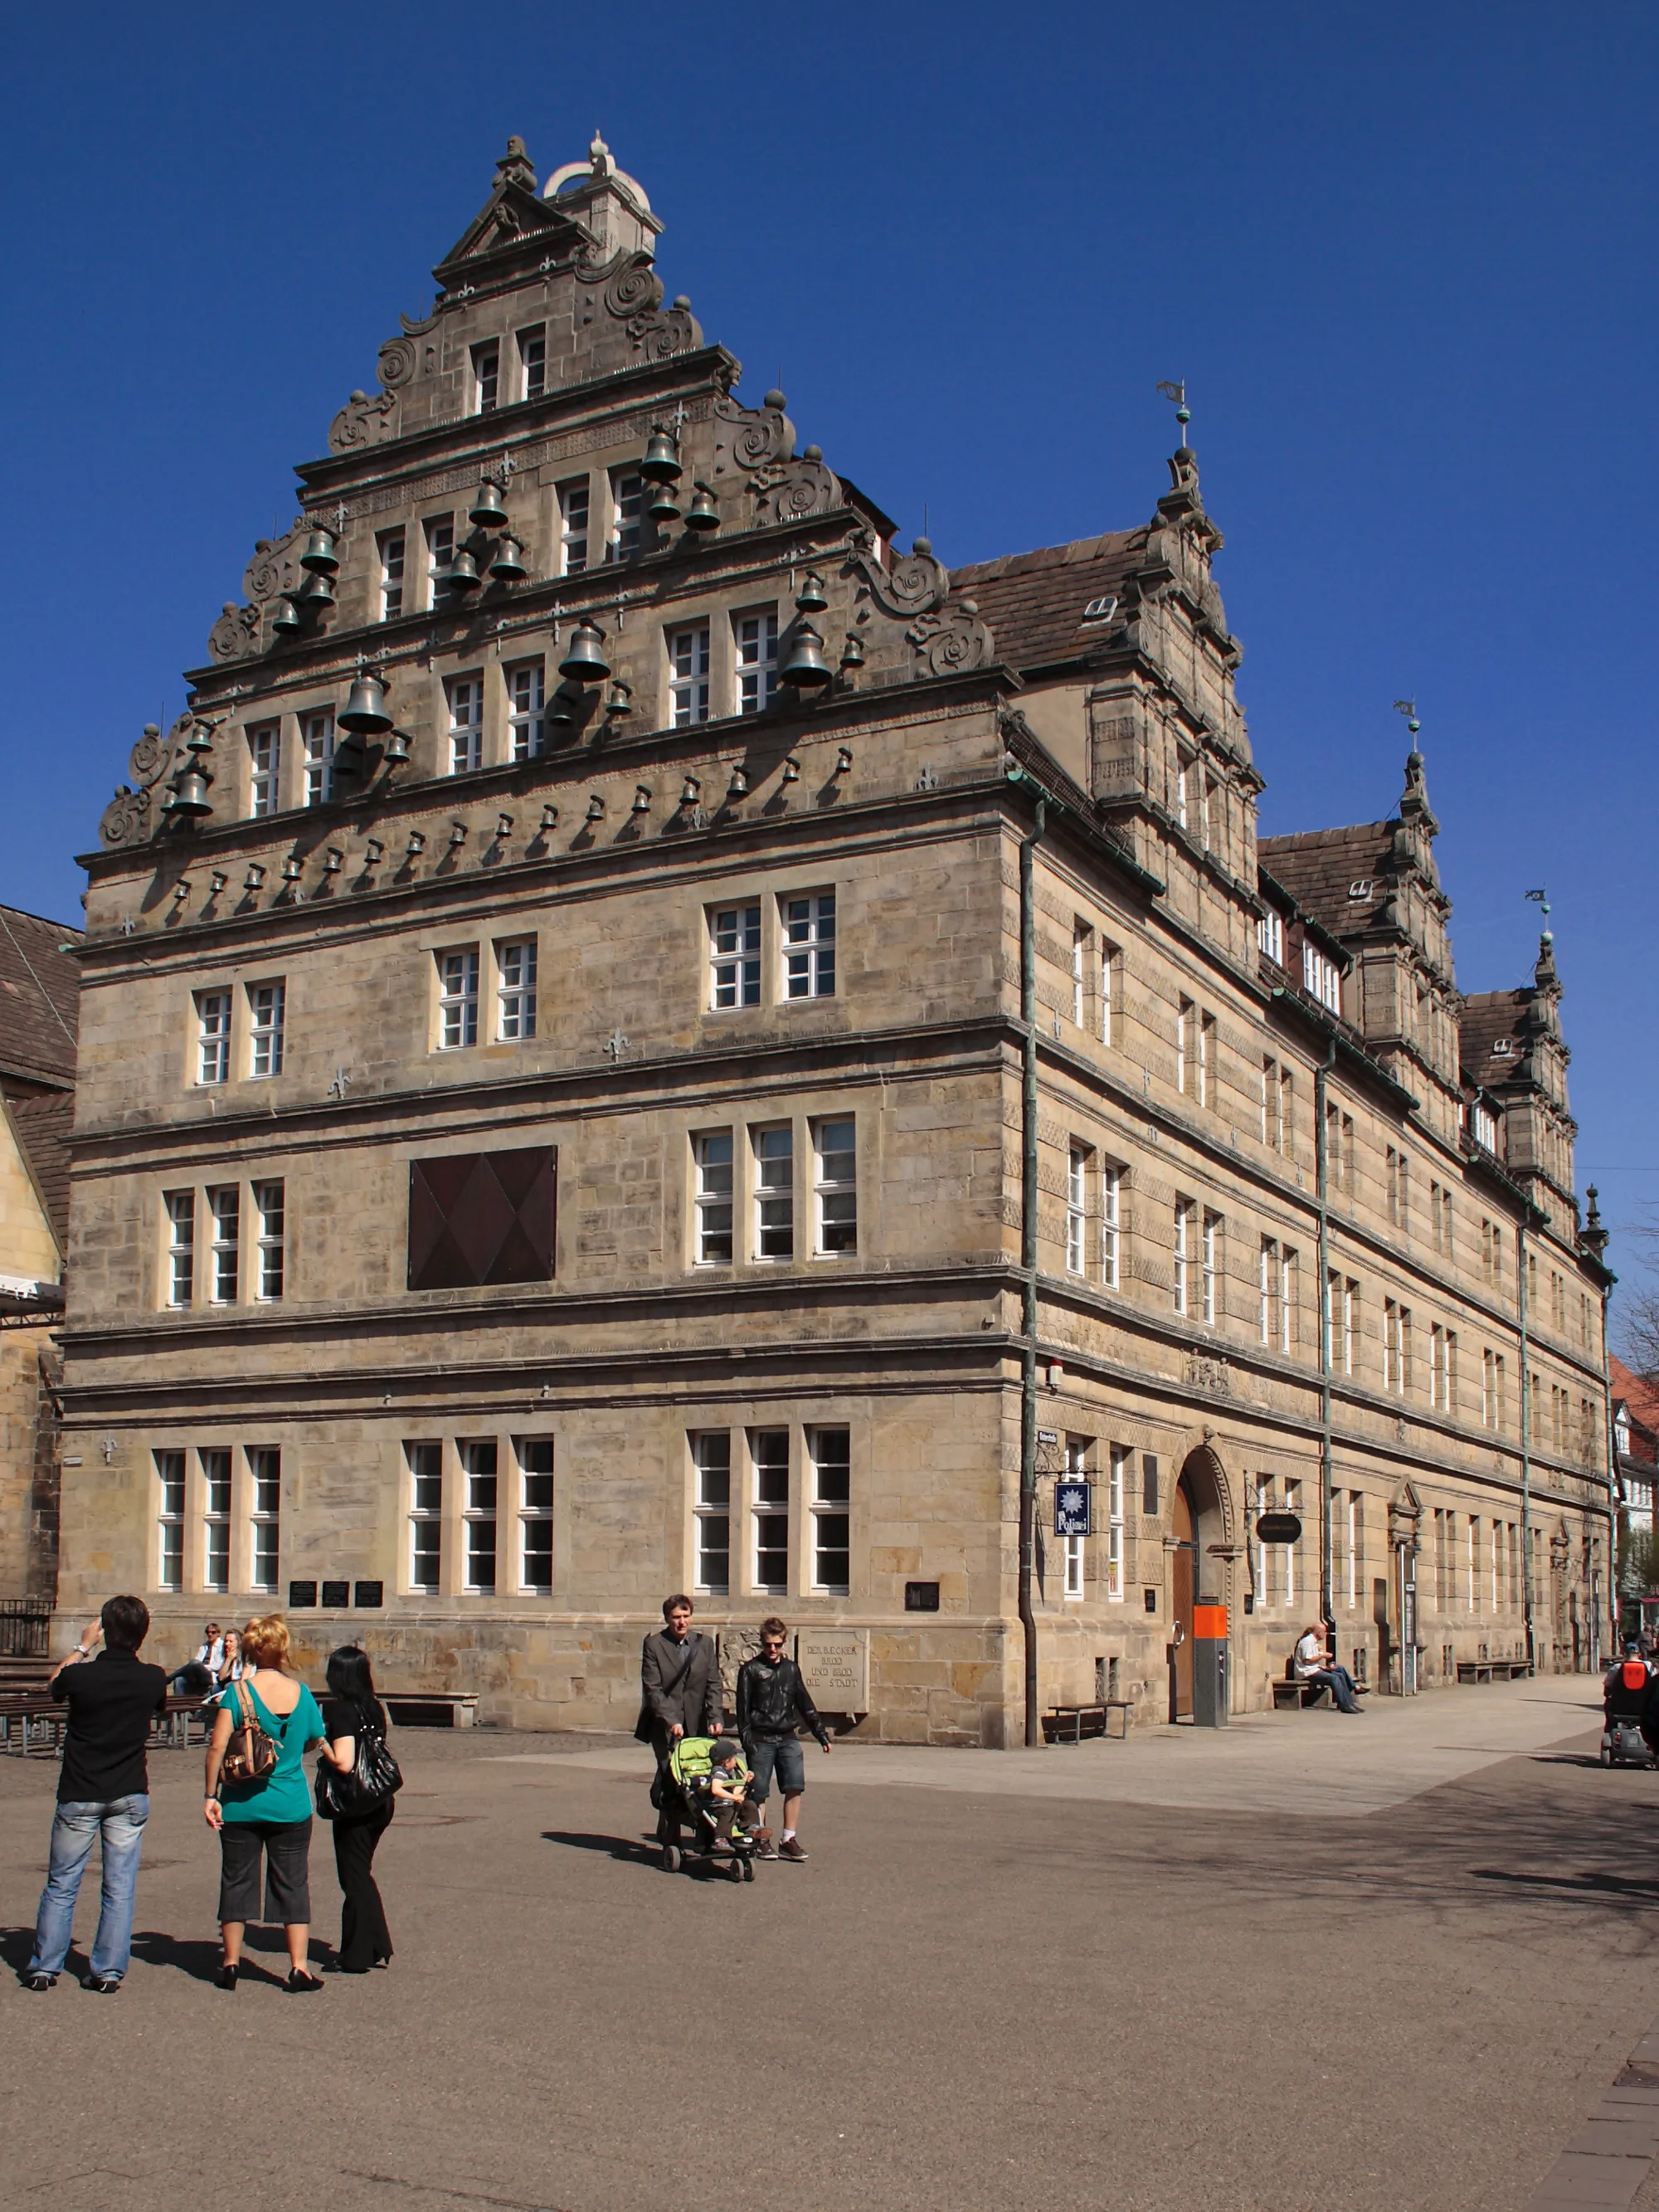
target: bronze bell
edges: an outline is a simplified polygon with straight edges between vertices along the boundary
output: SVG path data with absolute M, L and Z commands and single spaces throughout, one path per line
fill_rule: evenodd
M 376 735 L 392 727 L 392 718 L 386 710 L 384 684 L 375 677 L 360 674 L 353 682 L 346 705 L 337 718 L 339 727 L 356 736 Z
M 318 613 L 336 605 L 336 595 L 330 577 L 325 574 L 313 571 L 294 596 L 294 604 L 300 611 Z
M 508 519 L 502 504 L 502 495 L 500 486 L 493 480 L 486 478 L 481 482 L 476 501 L 469 513 L 469 519 L 474 525 L 494 531 L 505 527 Z
M 176 816 L 193 817 L 208 814 L 211 810 L 206 778 L 198 769 L 191 769 L 177 779 L 169 811 Z
M 558 664 L 561 676 L 585 684 L 599 682 L 611 675 L 611 668 L 602 652 L 603 635 L 592 622 L 585 618 L 574 628 L 565 658 Z
M 865 665 L 866 657 L 861 639 L 857 632 L 848 631 L 846 635 L 844 647 L 841 659 L 841 665 L 844 668 L 858 668 Z
M 407 762 L 410 757 L 408 740 L 404 732 L 393 728 L 382 750 L 382 763 L 387 766 L 399 765 Z
M 805 690 L 816 690 L 831 682 L 831 672 L 823 657 L 822 637 L 809 622 L 803 621 L 795 625 L 789 656 L 780 672 L 781 682 Z
M 281 598 L 276 601 L 271 626 L 274 633 L 283 635 L 290 635 L 297 633 L 302 629 L 302 621 L 292 601 L 287 598 Z
M 828 605 L 822 578 L 815 572 L 808 572 L 795 603 L 798 611 L 804 614 L 814 613 L 826 608 Z
M 685 525 L 688 530 L 700 533 L 710 532 L 720 529 L 720 520 L 717 505 L 710 488 L 699 481 L 696 484 L 694 495 L 685 516 Z
M 670 486 L 678 481 L 682 472 L 678 441 L 672 433 L 659 427 L 653 428 L 645 454 L 639 465 L 639 474 L 649 483 Z
M 340 565 L 335 552 L 337 540 L 334 533 L 324 528 L 310 532 L 305 550 L 301 556 L 301 565 L 307 570 L 319 574 L 331 576 L 337 573 Z
M 682 512 L 672 484 L 659 483 L 654 485 L 646 506 L 646 512 L 649 518 L 660 527 L 665 527 L 678 520 Z
M 474 556 L 469 550 L 463 549 L 453 553 L 450 567 L 442 576 L 443 585 L 453 592 L 467 593 L 480 588 L 483 580 L 479 574 Z
M 522 558 L 522 547 L 510 537 L 502 540 L 489 566 L 489 574 L 498 582 L 511 583 L 524 580 L 528 572 Z

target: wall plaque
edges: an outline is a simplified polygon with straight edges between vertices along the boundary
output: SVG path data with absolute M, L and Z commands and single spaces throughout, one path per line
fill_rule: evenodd
M 868 1631 L 858 1629 L 802 1629 L 797 1638 L 796 1656 L 805 1686 L 818 1709 L 833 1713 L 865 1714 L 869 1709 L 868 1675 Z

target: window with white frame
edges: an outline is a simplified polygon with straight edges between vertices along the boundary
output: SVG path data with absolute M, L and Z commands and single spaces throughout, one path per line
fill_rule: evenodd
M 1129 1477 L 1130 1451 L 1127 1446 L 1114 1444 L 1109 1448 L 1107 1512 L 1106 1597 L 1119 1601 L 1124 1595 L 1125 1565 L 1125 1497 Z
M 819 1257 L 856 1254 L 858 1243 L 858 1220 L 855 1121 L 849 1116 L 821 1120 L 813 1124 L 815 1224 L 815 1251 Z
M 1088 1147 L 1074 1143 L 1069 1147 L 1067 1166 L 1065 1255 L 1067 1270 L 1079 1275 L 1086 1272 L 1087 1213 L 1088 1183 L 1091 1154 Z
M 1099 1031 L 1100 1040 L 1104 1046 L 1110 1047 L 1115 1042 L 1115 1025 L 1120 1021 L 1118 1005 L 1123 972 L 1123 957 L 1121 948 L 1109 943 L 1102 946 L 1099 966 L 1100 1012 Z
M 250 1447 L 246 1453 L 249 1477 L 251 1588 L 269 1595 L 278 1589 L 280 1523 L 281 1451 L 276 1447 Z
M 406 550 L 406 531 L 401 526 L 377 533 L 376 544 L 380 580 L 379 586 L 380 618 L 386 622 L 400 617 L 404 611 L 404 586 Z
M 1412 1319 L 1409 1309 L 1393 1298 L 1384 1300 L 1382 1358 L 1382 1389 L 1395 1395 L 1405 1395 L 1410 1390 L 1412 1381 Z
M 1198 807 L 1200 842 L 1205 852 L 1211 850 L 1212 840 L 1212 813 L 1216 805 L 1215 786 L 1200 767 L 1197 771 L 1198 783 Z
M 1283 967 L 1284 963 L 1284 923 L 1282 915 L 1274 908 L 1267 906 L 1258 918 L 1257 931 L 1259 951 L 1274 964 Z
M 224 1594 L 229 1590 L 231 1492 L 232 1489 L 231 1452 L 228 1447 L 200 1449 L 198 1455 L 203 1485 L 204 1571 L 203 1588 L 210 1593 Z
M 1267 1609 L 1273 1603 L 1272 1587 L 1269 1580 L 1270 1549 L 1255 1532 L 1262 1516 L 1272 1510 L 1272 1479 L 1258 1476 L 1246 1480 L 1252 1495 L 1253 1557 L 1255 1606 L 1258 1611 Z
M 1224 1268 L 1223 1243 L 1224 1226 L 1222 1216 L 1207 1209 L 1203 1213 L 1201 1231 L 1202 1320 L 1212 1326 L 1218 1321 L 1220 1303 L 1219 1288 Z
M 1456 1372 L 1457 1340 L 1455 1333 L 1436 1322 L 1431 1328 L 1431 1395 L 1433 1407 L 1443 1413 L 1454 1413 L 1456 1404 Z
M 1208 1107 L 1214 1103 L 1213 1090 L 1216 1060 L 1216 1023 L 1214 1016 L 1206 1012 L 1200 1015 L 1197 1037 L 1196 1100 L 1200 1106 Z
M 1101 1281 L 1105 1288 L 1120 1288 L 1120 1236 L 1121 1180 L 1123 1170 L 1116 1163 L 1106 1163 L 1100 1169 L 1101 1226 L 1100 1231 Z
M 211 1188 L 206 1193 L 212 1227 L 210 1286 L 210 1298 L 215 1304 L 232 1304 L 237 1301 L 240 1279 L 240 1186 L 231 1185 Z
M 559 574 L 566 575 L 580 573 L 586 569 L 589 560 L 590 491 L 588 478 L 583 476 L 561 483 L 557 488 L 561 529 Z
M 1189 1282 L 1188 1279 L 1194 1209 L 1190 1200 L 1177 1197 L 1174 1208 L 1174 1240 L 1172 1282 L 1174 1309 L 1176 1314 L 1184 1316 L 1189 1311 Z
M 669 663 L 672 726 L 678 729 L 702 723 L 709 719 L 709 624 L 706 622 L 678 627 L 665 633 Z
M 781 902 L 783 922 L 785 994 L 790 1000 L 833 995 L 836 988 L 836 895 L 832 890 L 786 898 Z
M 512 759 L 521 762 L 538 757 L 544 750 L 545 740 L 544 665 L 540 659 L 517 664 L 507 671 Z
M 1474 1143 L 1480 1148 L 1496 1157 L 1498 1147 L 1498 1126 L 1496 1114 L 1484 1103 L 1477 1100 L 1473 1103 L 1470 1113 L 1470 1129 Z
M 1062 1595 L 1066 1601 L 1080 1601 L 1085 1596 L 1085 1538 L 1079 1534 L 1069 1534 L 1062 1539 Z M 1065 1476 L 1070 1481 L 1088 1481 L 1091 1476 L 1088 1465 L 1089 1439 L 1067 1436 L 1065 1445 Z
M 691 1138 L 695 1185 L 695 1259 L 699 1265 L 732 1265 L 733 1255 L 733 1141 L 731 1129 L 718 1129 L 696 1133 Z
M 501 1042 L 525 1042 L 534 1038 L 537 1033 L 538 949 L 535 939 L 501 942 L 496 945 L 497 988 L 497 1036 Z
M 1287 1607 L 1293 1608 L 1297 1603 L 1297 1571 L 1303 1551 L 1303 1540 L 1299 1537 L 1296 1543 L 1280 1547 L 1283 1564 L 1284 1600 Z M 1302 1499 L 1302 1484 L 1298 1479 L 1286 1478 L 1285 1484 L 1285 1510 L 1300 1519 Z
M 547 386 L 547 346 L 545 325 L 521 330 L 517 335 L 522 398 L 526 400 L 544 397 Z
M 285 981 L 281 978 L 247 986 L 249 1022 L 250 1075 L 252 1079 L 272 1078 L 282 1074 L 284 1057 Z
M 1326 1358 L 1329 1371 L 1352 1375 L 1354 1369 L 1358 1285 L 1353 1279 L 1345 1279 L 1338 1270 L 1327 1270 L 1324 1321 L 1326 1337 Z
M 1177 754 L 1173 797 L 1175 816 L 1180 828 L 1184 831 L 1188 828 L 1188 805 L 1190 765 L 1185 756 Z
M 500 342 L 492 339 L 474 345 L 471 350 L 473 386 L 474 412 L 480 413 L 495 411 L 500 398 Z
M 811 1482 L 811 1589 L 817 1594 L 846 1596 L 850 1591 L 850 1431 L 846 1426 L 819 1426 L 808 1429 L 806 1440 Z
M 757 1594 L 781 1595 L 787 1593 L 790 1540 L 789 1485 L 789 1434 L 787 1429 L 757 1429 L 749 1432 L 753 1483 L 751 1516 L 751 1577 Z
M 268 817 L 277 810 L 280 800 L 280 723 L 270 722 L 248 727 L 246 733 L 250 761 L 250 813 L 254 818 Z
M 1333 1012 L 1340 1015 L 1342 1010 L 1340 975 L 1336 963 L 1311 944 L 1304 941 L 1303 953 L 1304 986 L 1311 996 Z
M 470 1594 L 493 1594 L 496 1585 L 498 1475 L 498 1445 L 494 1437 L 460 1441 L 458 1445 L 463 1483 L 464 1588 Z
M 1176 1028 L 1176 1074 L 1177 1091 L 1190 1097 L 1195 1091 L 1196 1010 L 1194 1003 L 1182 995 L 1177 1001 Z
M 197 1024 L 197 1084 L 209 1085 L 224 1085 L 228 1079 L 229 1067 L 232 995 L 228 990 L 196 993 L 194 1000 Z
M 192 1304 L 195 1219 L 194 1191 L 186 1189 L 165 1194 L 167 1224 L 167 1304 L 176 1308 L 187 1308 Z
M 1071 1018 L 1073 1025 L 1081 1030 L 1088 1026 L 1087 1014 L 1089 986 L 1094 963 L 1093 951 L 1094 932 L 1087 923 L 1075 919 L 1073 925 L 1070 978 L 1071 997 Z
M 435 1595 L 440 1586 L 443 1492 L 443 1445 L 437 1441 L 406 1441 L 404 1448 L 409 1474 L 409 1575 L 411 1592 Z
M 751 1130 L 754 1182 L 754 1257 L 758 1260 L 793 1260 L 794 1254 L 793 1127 L 787 1123 Z
M 1265 1237 L 1261 1239 L 1259 1265 L 1260 1322 L 1262 1344 L 1287 1353 L 1294 1347 L 1295 1334 L 1297 1253 L 1275 1237 Z
M 183 1590 L 184 1545 L 185 1507 L 185 1455 L 182 1449 L 158 1449 L 153 1455 L 157 1486 L 157 1587 L 166 1593 Z
M 635 471 L 617 471 L 610 476 L 611 514 L 606 558 L 614 562 L 635 556 L 641 550 L 643 480 Z
M 710 908 L 708 913 L 710 975 L 710 1006 L 714 1011 L 760 1005 L 762 989 L 761 904 L 746 901 L 733 905 Z
M 435 954 L 439 981 L 440 1048 L 447 1050 L 473 1046 L 477 1042 L 479 978 L 479 953 L 477 946 L 463 946 L 441 951 Z
M 285 1188 L 281 1179 L 255 1182 L 251 1188 L 257 1228 L 256 1267 L 256 1297 L 261 1302 L 282 1301 L 285 1287 Z
M 693 1431 L 690 1439 L 694 1474 L 695 1586 L 698 1593 L 726 1595 L 730 1588 L 732 1446 L 729 1431 Z
M 460 774 L 476 770 L 482 766 L 483 678 L 477 673 L 447 678 L 445 687 L 449 718 L 450 773 Z
M 301 720 L 305 780 L 305 804 L 308 807 L 331 803 L 335 795 L 336 732 L 332 709 L 307 714 Z
M 773 703 L 777 686 L 778 650 L 778 618 L 775 608 L 741 612 L 732 617 L 738 713 L 751 715 L 763 711 Z
M 453 514 L 426 517 L 423 526 L 427 555 L 428 607 L 436 609 L 453 605 L 453 599 L 447 587 L 447 578 L 453 565 L 454 548 L 454 524 Z
M 516 1438 L 514 1446 L 519 1474 L 519 1589 L 522 1593 L 546 1596 L 551 1594 L 553 1584 L 554 1528 L 554 1443 L 551 1437 Z

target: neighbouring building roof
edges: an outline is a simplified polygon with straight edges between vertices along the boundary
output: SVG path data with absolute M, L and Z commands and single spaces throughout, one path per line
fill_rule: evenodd
M 28 1164 L 45 1200 L 52 1227 L 61 1251 L 67 1249 L 70 1191 L 70 1139 L 74 1112 L 74 1093 L 67 1090 L 9 1100 L 7 1103 Z
M 1628 1413 L 1631 1435 L 1630 1458 L 1651 1462 L 1659 1458 L 1659 1388 L 1630 1369 L 1615 1355 L 1608 1354 L 1608 1367 L 1612 1394 L 1616 1407 L 1622 1402 Z
M 79 945 L 82 933 L 64 924 L 0 905 L 0 1083 L 7 1077 L 68 1089 L 75 1079 L 79 970 L 73 956 L 58 949 L 66 944 Z
M 1108 623 L 1099 613 L 1087 618 L 1088 609 L 1118 595 L 1124 579 L 1146 549 L 1148 526 L 966 566 L 951 571 L 953 598 L 972 597 L 992 632 L 995 659 L 1022 670 L 1064 661 L 1087 649 L 1094 637 L 1103 637 Z

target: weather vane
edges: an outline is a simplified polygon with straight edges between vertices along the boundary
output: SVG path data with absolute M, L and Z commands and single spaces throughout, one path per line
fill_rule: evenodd
M 1407 720 L 1408 730 L 1414 738 L 1420 729 L 1414 699 L 1396 700 L 1393 704 L 1394 710 L 1401 714 Z
M 1527 900 L 1539 903 L 1542 918 L 1547 926 L 1551 909 L 1545 887 L 1540 887 L 1527 890 L 1524 895 Z
M 1191 418 L 1187 404 L 1184 378 L 1177 381 L 1160 380 L 1156 386 L 1158 392 L 1176 405 L 1176 419 L 1181 427 L 1183 444 L 1187 427 Z

